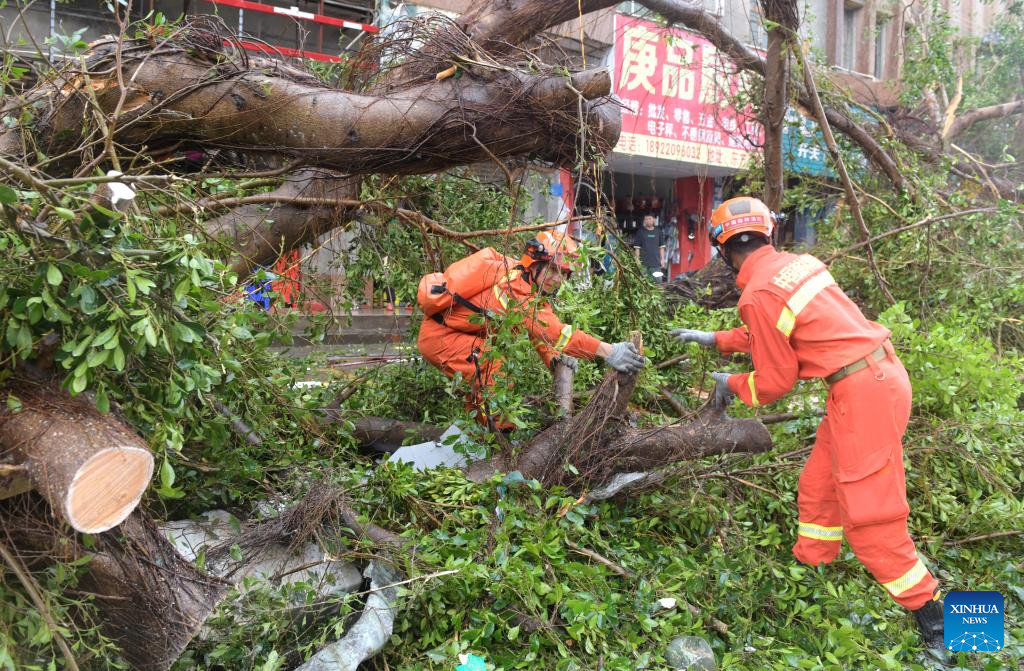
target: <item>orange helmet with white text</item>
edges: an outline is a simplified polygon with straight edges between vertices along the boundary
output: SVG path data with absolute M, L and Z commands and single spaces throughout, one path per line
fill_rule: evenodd
M 751 232 L 761 234 L 770 239 L 774 228 L 774 219 L 773 214 L 766 204 L 757 198 L 749 197 L 737 197 L 726 201 L 716 208 L 712 214 L 709 232 L 712 244 L 721 245 L 735 235 L 745 232 Z
M 579 247 L 571 237 L 560 231 L 543 231 L 526 244 L 526 252 L 520 262 L 523 267 L 528 269 L 536 263 L 554 262 L 558 267 L 565 271 L 573 271 L 573 265 L 579 257 Z

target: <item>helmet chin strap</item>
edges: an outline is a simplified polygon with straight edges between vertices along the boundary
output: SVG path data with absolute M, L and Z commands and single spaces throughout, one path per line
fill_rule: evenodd
M 719 254 L 727 266 L 734 275 L 738 275 L 739 270 L 733 263 L 731 258 L 729 254 L 725 251 L 724 246 L 718 246 Z

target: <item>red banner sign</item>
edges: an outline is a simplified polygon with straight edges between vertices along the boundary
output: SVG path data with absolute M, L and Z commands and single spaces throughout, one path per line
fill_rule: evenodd
M 622 153 L 731 168 L 742 168 L 763 141 L 763 128 L 748 111 L 738 111 L 732 107 L 733 98 L 743 87 L 742 79 L 728 58 L 703 37 L 677 28 L 664 28 L 652 22 L 624 15 L 615 15 L 614 91 L 624 105 L 622 134 L 615 150 Z

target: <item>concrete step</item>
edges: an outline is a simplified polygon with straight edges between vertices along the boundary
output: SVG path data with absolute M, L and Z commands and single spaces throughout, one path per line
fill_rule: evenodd
M 414 345 L 412 340 L 411 331 L 414 321 L 422 317 L 406 313 L 396 314 L 383 311 L 367 311 L 340 316 L 327 320 L 326 326 L 322 319 L 315 320 L 319 328 L 325 328 L 325 334 L 322 341 L 314 342 L 307 337 L 312 320 L 304 317 L 297 320 L 290 326 L 294 347 L 310 347 L 338 345 L 371 344 L 387 344 L 406 343 Z
M 294 342 L 301 345 L 314 345 L 318 344 L 333 345 L 388 343 L 398 343 L 411 342 L 411 336 L 408 330 L 394 331 L 387 331 L 380 329 L 345 329 L 335 332 L 328 332 L 319 343 L 314 343 L 300 333 L 293 334 Z
M 328 327 L 329 331 L 351 328 L 360 329 L 370 329 L 399 330 L 407 330 L 413 322 L 413 315 L 406 313 L 398 314 L 373 312 L 375 313 L 355 313 L 351 315 L 343 315 L 331 319 Z M 308 330 L 310 321 L 306 318 L 300 318 L 293 327 L 296 331 Z M 422 316 L 416 316 L 417 321 Z

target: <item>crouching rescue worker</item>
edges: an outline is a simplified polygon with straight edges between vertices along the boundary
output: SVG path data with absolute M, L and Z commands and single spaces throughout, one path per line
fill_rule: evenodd
M 444 272 L 426 275 L 419 284 L 418 301 L 426 316 L 419 332 L 418 347 L 425 359 L 450 378 L 458 373 L 471 384 L 468 404 L 480 422 L 498 429 L 513 428 L 509 422 L 488 415 L 487 396 L 501 365 L 501 360 L 484 356 L 489 350 L 494 317 L 515 312 L 522 316 L 522 325 L 549 371 L 557 362 L 575 368 L 577 358 L 591 360 L 598 356 L 617 371 L 635 373 L 643 367 L 644 361 L 631 342 L 609 344 L 561 322 L 553 311 L 546 297 L 555 294 L 579 260 L 578 247 L 572 239 L 559 232 L 544 231 L 527 244 L 525 254 L 518 260 L 502 255 L 491 248 L 486 248 L 450 265 Z
M 907 528 L 908 512 L 902 443 L 911 408 L 911 387 L 907 373 L 893 349 L 888 329 L 864 317 L 860 310 L 838 286 L 823 263 L 815 257 L 777 251 L 770 243 L 774 216 L 761 200 L 742 196 L 726 201 L 713 212 L 709 234 L 724 260 L 737 275 L 736 282 L 742 292 L 737 309 L 745 326 L 715 333 L 685 329 L 670 331 L 682 342 L 694 342 L 727 353 L 751 353 L 754 371 L 741 374 L 715 373 L 714 400 L 724 406 L 736 396 L 751 407 L 771 403 L 788 392 L 799 379 L 823 378 L 828 388 L 826 414 L 818 428 L 815 443 L 798 481 L 798 538 L 792 552 L 799 561 L 811 565 L 831 562 L 838 556 L 844 536 L 858 558 L 898 603 L 912 611 L 925 642 L 931 648 L 943 649 L 943 609 L 937 581 L 919 557 Z

